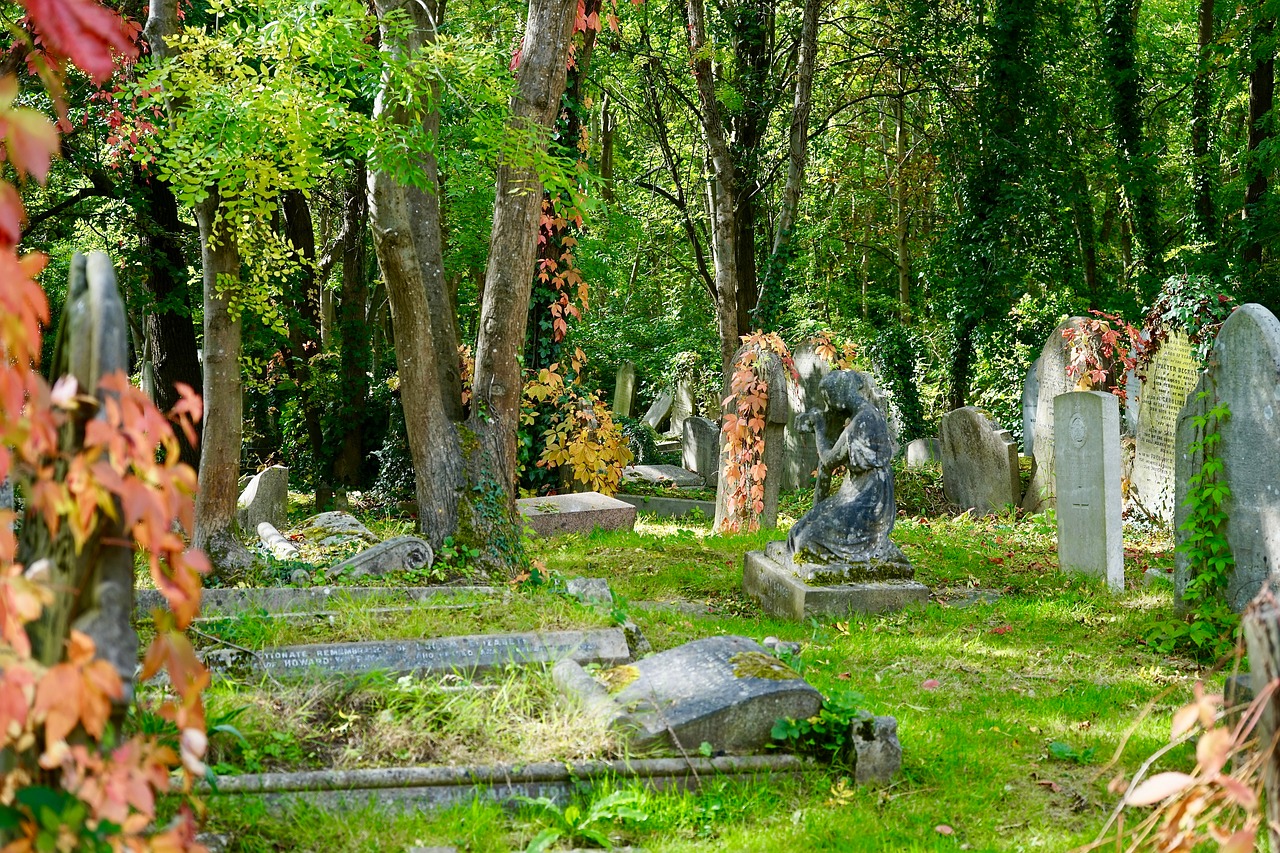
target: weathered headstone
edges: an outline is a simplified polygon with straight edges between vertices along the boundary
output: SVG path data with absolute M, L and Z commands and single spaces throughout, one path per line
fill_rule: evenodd
M 779 498 L 783 478 L 782 474 L 785 455 L 785 428 L 790 415 L 790 375 L 780 357 L 772 353 L 761 353 L 757 364 L 767 385 L 767 400 L 764 413 L 763 450 L 760 461 L 764 463 L 763 508 L 757 515 L 760 526 L 766 528 L 776 527 Z M 728 520 L 728 486 L 725 474 L 727 454 L 722 443 L 721 464 L 717 487 L 715 530 L 723 531 Z M 738 363 L 747 347 L 743 346 L 735 354 L 733 362 Z M 730 411 L 734 411 L 734 403 L 730 403 Z
M 670 425 L 669 434 L 678 437 L 682 437 L 685 420 L 694 415 L 696 410 L 696 403 L 692 383 L 688 380 L 682 379 L 677 382 L 670 414 Z
M 1239 613 L 1257 593 L 1266 578 L 1280 569 L 1280 337 L 1280 322 L 1266 307 L 1250 303 L 1237 308 L 1223 324 L 1214 343 L 1214 353 L 1179 418 L 1176 436 L 1176 537 L 1181 544 L 1189 534 L 1181 529 L 1189 511 L 1184 505 L 1190 477 L 1200 472 L 1204 456 L 1190 452 L 1193 443 L 1202 439 L 1204 430 L 1195 426 L 1194 419 L 1218 404 L 1225 404 L 1230 416 L 1215 426 L 1219 438 L 1214 452 L 1223 464 L 1218 478 L 1230 488 L 1230 495 L 1221 508 L 1227 517 L 1226 534 L 1236 566 L 1227 588 L 1227 602 Z M 1178 549 L 1175 590 L 1180 601 L 1191 571 L 1182 549 Z
M 205 663 L 217 671 L 262 672 L 279 677 L 313 675 L 327 676 L 386 671 L 394 673 L 424 673 L 477 672 L 509 664 L 550 663 L 567 658 L 583 663 L 620 664 L 630 660 L 630 651 L 624 631 L 619 628 L 589 630 L 444 637 L 430 639 L 318 644 L 279 647 L 255 652 L 233 649 L 206 652 Z
M 813 433 L 795 429 L 795 418 L 811 409 L 820 407 L 819 387 L 823 378 L 833 370 L 831 362 L 819 354 L 814 343 L 805 343 L 797 347 L 793 353 L 793 363 L 799 380 L 788 385 L 790 399 L 790 415 L 785 432 L 785 456 L 782 487 L 784 491 L 812 487 L 818 463 L 817 445 Z
M 708 485 L 713 485 L 718 475 L 721 432 L 718 422 L 706 418 L 690 417 L 684 423 L 682 454 L 682 463 L 684 468 L 700 476 Z
M 823 696 L 794 671 L 755 642 L 741 636 L 720 636 L 697 640 L 601 674 L 612 700 L 620 710 L 616 723 L 634 748 L 644 749 L 663 744 L 692 753 L 708 742 L 713 750 L 734 754 L 748 754 L 760 751 L 771 742 L 771 728 L 782 717 L 805 719 L 819 712 Z
M 1122 522 L 1120 415 L 1118 398 L 1108 393 L 1090 391 L 1061 394 L 1055 399 L 1055 461 L 1058 474 L 1057 511 L 1059 566 L 1063 569 L 1103 577 L 1112 590 L 1124 589 Z
M 258 524 L 257 531 L 260 541 L 277 560 L 294 560 L 298 558 L 300 553 L 292 541 L 282 535 L 276 527 L 269 522 L 263 521 Z
M 243 531 L 256 531 L 259 523 L 266 521 L 278 528 L 287 522 L 288 468 L 281 466 L 271 466 L 253 477 L 238 499 L 237 508 L 237 523 Z
M 1175 439 L 1177 419 L 1198 379 L 1199 367 L 1186 334 L 1172 331 L 1162 343 L 1149 363 L 1140 387 L 1134 445 L 1135 449 L 1129 497 L 1150 515 L 1171 523 L 1174 516 L 1174 471 L 1176 454 Z
M 965 509 L 973 509 L 980 513 L 996 512 L 1010 506 L 1017 506 L 1020 498 L 1020 487 L 1017 445 L 1009 431 L 1000 428 L 990 420 L 986 413 L 974 407 L 964 407 L 943 415 L 940 425 L 944 490 L 949 502 Z
M 526 524 L 539 535 L 548 536 L 570 533 L 590 533 L 595 529 L 610 530 L 633 530 L 637 512 L 635 507 L 611 497 L 595 492 L 518 499 L 517 506 Z
M 586 604 L 599 604 L 612 605 L 614 600 L 607 580 L 599 578 L 575 577 L 566 582 L 566 592 Z
M 617 371 L 613 405 L 613 412 L 625 416 L 630 416 L 634 406 L 635 394 L 636 370 L 634 363 L 628 361 L 619 366 Z
M 1081 317 L 1072 317 L 1057 327 L 1046 342 L 1037 364 L 1037 401 L 1034 425 L 1034 439 L 1031 445 L 1035 461 L 1035 469 L 1022 504 L 1025 509 L 1034 512 L 1054 506 L 1055 490 L 1054 463 L 1054 442 L 1055 430 L 1054 400 L 1058 395 L 1073 391 L 1078 383 L 1066 372 L 1070 361 L 1069 344 L 1062 334 L 1069 328 L 1082 332 L 1088 320 Z
M 700 487 L 704 485 L 704 479 L 692 471 L 677 466 L 656 464 L 628 466 L 623 469 L 623 479 L 630 481 L 642 482 L 654 485 L 685 487 Z
M 350 578 L 382 575 L 431 567 L 434 557 L 432 547 L 420 537 L 405 535 L 387 540 L 362 551 L 328 569 L 326 573 L 329 577 L 343 576 Z
M 657 430 L 666 419 L 672 407 L 674 398 L 672 392 L 668 389 L 663 389 L 659 394 L 643 418 L 644 422 L 654 429 Z
M 908 468 L 917 468 L 942 461 L 942 450 L 940 440 L 935 438 L 917 438 L 908 443 L 905 453 L 905 460 Z
M 1038 357 L 1029 368 L 1026 375 L 1021 399 L 1022 421 L 1022 453 L 1026 455 L 1032 455 L 1039 393 L 1039 374 L 1040 358 Z
M 298 530 L 307 540 L 315 542 L 324 547 L 362 543 L 376 544 L 381 540 L 352 515 L 341 511 L 329 511 L 312 516 L 301 524 Z

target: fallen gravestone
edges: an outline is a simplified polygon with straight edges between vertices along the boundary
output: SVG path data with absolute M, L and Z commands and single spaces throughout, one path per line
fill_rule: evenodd
M 619 494 L 615 498 L 634 507 L 639 511 L 659 517 L 678 518 L 696 515 L 701 520 L 713 520 L 715 513 L 715 503 L 710 501 L 654 496 Z
M 1024 382 L 1024 386 L 1021 400 L 1022 422 L 1022 455 L 1032 455 L 1039 391 L 1039 367 L 1042 360 L 1038 357 L 1028 370 Z
M 299 589 L 285 587 L 239 588 L 215 588 L 203 590 L 201 600 L 201 618 L 231 618 L 249 615 L 309 614 L 333 612 L 341 603 L 359 604 L 364 610 L 381 606 L 441 605 L 448 608 L 461 599 L 484 599 L 498 595 L 500 590 L 486 586 L 412 587 L 352 587 L 325 586 Z M 165 598 L 156 589 L 137 589 L 135 593 L 134 619 L 149 615 L 155 608 L 167 609 Z
M 377 671 L 396 673 L 424 673 L 477 672 L 513 664 L 550 663 L 569 658 L 582 663 L 597 663 L 612 666 L 627 662 L 632 656 L 622 628 L 588 630 L 443 637 L 430 639 L 300 645 L 273 648 L 255 652 L 237 649 L 221 649 L 205 653 L 204 661 L 213 671 L 233 673 L 261 673 L 277 677 L 314 675 L 323 676 L 362 674 Z
M 419 537 L 406 535 L 392 538 L 366 549 L 328 569 L 326 573 L 329 577 L 355 578 L 369 576 L 379 576 L 397 572 L 408 571 L 431 567 L 434 557 L 431 546 Z
M 1174 518 L 1175 435 L 1178 418 L 1199 377 L 1199 368 L 1187 336 L 1180 332 L 1170 332 L 1148 364 L 1140 386 L 1134 440 L 1134 458 L 1130 479 L 1129 500 L 1150 515 L 1169 524 Z
M 695 488 L 704 486 L 704 479 L 692 471 L 672 465 L 654 464 L 656 465 L 637 465 L 624 468 L 622 476 L 626 481 L 642 482 L 654 485 L 673 485 L 684 488 L 688 487 Z
M 713 750 L 733 754 L 760 752 L 771 740 L 771 728 L 780 717 L 805 719 L 818 713 L 823 696 L 799 675 L 751 639 L 735 636 L 721 636 L 698 640 L 601 674 L 605 689 L 582 697 L 596 704 L 601 696 L 617 710 L 611 713 L 597 704 L 592 713 L 611 715 L 610 723 L 623 732 L 632 748 L 644 750 L 663 745 L 695 753 L 705 741 Z M 565 671 L 573 668 L 561 663 L 553 674 L 562 686 L 582 683 L 579 679 L 567 680 Z
M 718 422 L 703 417 L 689 417 L 684 423 L 682 450 L 682 463 L 684 468 L 700 476 L 707 485 L 714 485 L 719 472 L 721 432 Z
M 1235 562 L 1227 590 L 1227 603 L 1239 613 L 1259 591 L 1262 582 L 1280 566 L 1280 453 L 1276 452 L 1280 445 L 1280 322 L 1266 307 L 1250 303 L 1237 308 L 1222 325 L 1206 369 L 1180 415 L 1176 435 L 1176 537 L 1180 547 L 1191 533 L 1182 529 L 1190 511 L 1185 505 L 1191 477 L 1200 473 L 1205 457 L 1192 446 L 1204 439 L 1206 428 L 1194 422 L 1217 405 L 1224 404 L 1230 416 L 1210 426 L 1218 435 L 1215 454 L 1223 466 L 1216 479 L 1230 487 L 1230 494 L 1220 509 L 1226 518 L 1225 533 Z M 1192 570 L 1182 546 L 1176 550 L 1175 594 L 1180 603 Z
M 298 531 L 304 538 L 325 547 L 353 544 L 378 544 L 379 538 L 353 516 L 343 511 L 330 511 L 312 516 L 303 522 Z
M 1111 589 L 1121 591 L 1124 587 L 1122 524 L 1120 417 L 1118 397 L 1102 392 L 1089 391 L 1061 394 L 1055 400 L 1057 495 L 1058 554 L 1061 569 L 1103 577 Z
M 566 584 L 566 592 L 585 604 L 601 604 L 612 605 L 614 600 L 607 581 L 602 578 L 594 578 L 578 577 L 569 580 Z
M 237 504 L 237 523 L 242 531 L 256 531 L 259 523 L 266 521 L 278 528 L 287 522 L 288 468 L 281 466 L 272 466 L 254 476 L 239 497 Z
M 571 533 L 591 533 L 594 529 L 611 530 L 633 530 L 637 512 L 634 506 L 597 492 L 584 492 L 571 494 L 519 499 L 517 505 L 526 525 L 543 537 Z
M 1069 344 L 1063 335 L 1067 329 L 1084 330 L 1087 319 L 1080 317 L 1072 317 L 1057 327 L 1046 341 L 1037 364 L 1037 399 L 1033 429 L 1034 437 L 1030 442 L 1035 460 L 1035 469 L 1022 503 L 1024 509 L 1035 512 L 1054 506 L 1055 490 L 1054 463 L 1054 400 L 1057 396 L 1074 390 L 1078 382 L 1066 372 L 1070 361 Z
M 673 404 L 673 396 L 670 390 L 665 389 L 660 392 L 642 420 L 656 431 L 667 418 Z
M 943 415 L 940 426 L 944 490 L 948 500 L 963 509 L 973 509 L 979 513 L 998 512 L 1009 506 L 1016 507 L 1021 498 L 1017 446 L 1010 432 L 995 425 L 983 411 L 973 407 L 964 407 Z
M 907 445 L 905 453 L 905 460 L 908 468 L 919 468 L 942 460 L 941 440 L 933 438 L 919 438 L 913 440 Z
M 257 531 L 260 541 L 277 560 L 297 560 L 301 554 L 294 543 L 280 533 L 276 527 L 269 522 L 263 521 L 258 524 Z
M 636 369 L 634 363 L 628 361 L 619 366 L 616 376 L 613 410 L 617 414 L 630 417 L 634 405 L 635 397 Z

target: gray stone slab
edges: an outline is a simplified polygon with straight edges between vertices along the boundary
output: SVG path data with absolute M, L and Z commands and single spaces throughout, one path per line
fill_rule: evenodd
M 702 518 L 709 521 L 714 519 L 715 511 L 715 503 L 711 501 L 696 500 L 653 496 L 643 496 L 620 494 L 616 498 L 633 506 L 640 512 L 668 518 L 681 518 L 692 515 L 700 514 Z
M 576 577 L 566 582 L 566 591 L 583 603 L 612 605 L 614 601 L 607 579 L 599 578 Z
M 341 577 L 354 578 L 381 575 L 432 567 L 434 556 L 431 546 L 424 540 L 415 536 L 399 536 L 370 547 L 331 567 L 325 573 L 332 578 Z
M 771 740 L 771 727 L 780 717 L 807 718 L 818 712 L 823 696 L 796 673 L 753 640 L 737 636 L 720 636 L 697 640 L 604 674 L 605 682 L 624 685 L 610 693 L 612 700 L 625 712 L 629 743 L 640 749 L 662 744 L 696 753 L 702 743 L 709 743 L 714 750 L 736 755 L 761 751 Z
M 623 471 L 623 478 L 628 481 L 648 483 L 654 485 L 674 485 L 680 487 L 702 487 L 705 481 L 702 477 L 692 471 L 675 466 L 658 464 L 659 465 L 643 465 L 627 466 Z
M 285 525 L 287 521 L 288 468 L 281 466 L 272 466 L 259 473 L 252 478 L 239 497 L 237 503 L 237 523 L 242 531 L 256 531 L 259 523 L 266 521 L 278 528 Z
M 1075 390 L 1076 380 L 1067 374 L 1067 367 L 1070 362 L 1069 344 L 1062 335 L 1068 328 L 1083 329 L 1087 319 L 1082 317 L 1072 317 L 1057 327 L 1045 343 L 1038 361 L 1037 376 L 1037 401 L 1034 425 L 1034 438 L 1031 445 L 1035 463 L 1034 474 L 1021 504 L 1029 511 L 1038 512 L 1054 505 L 1056 490 L 1054 471 L 1054 400 L 1057 396 Z
M 1033 444 L 1039 392 L 1039 380 L 1038 371 L 1041 359 L 1037 358 L 1028 369 L 1025 379 L 1021 401 L 1022 423 L 1022 454 L 1030 456 L 1033 452 Z
M 908 468 L 916 468 L 941 462 L 942 458 L 941 440 L 934 438 L 918 438 L 909 442 L 905 450 L 905 460 Z
M 659 393 L 654 402 L 646 413 L 643 419 L 649 426 L 656 430 L 666 421 L 672 407 L 674 399 L 672 392 L 668 389 L 664 389 Z
M 621 364 L 617 370 L 613 403 L 613 412 L 625 416 L 630 416 L 634 407 L 636 386 L 636 369 L 634 363 L 628 361 Z
M 683 435 L 685 421 L 694 415 L 696 410 L 696 402 L 692 384 L 686 380 L 681 380 L 676 384 L 670 416 L 670 423 L 669 434 L 679 437 Z
M 810 432 L 801 432 L 795 428 L 795 417 L 813 409 L 819 409 L 822 405 L 819 389 L 822 380 L 835 367 L 828 359 L 818 354 L 815 343 L 810 342 L 799 345 L 793 352 L 793 363 L 799 380 L 789 385 L 790 405 L 789 418 L 785 430 L 785 452 L 783 490 L 790 491 L 795 489 L 812 487 L 814 483 L 814 473 L 818 466 L 818 454 L 815 436 Z
M 1140 386 L 1134 440 L 1134 459 L 1130 477 L 1129 500 L 1137 504 L 1148 515 L 1168 523 L 1173 522 L 1175 503 L 1175 468 L 1176 452 L 1175 439 L 1177 420 L 1199 377 L 1200 366 L 1192 352 L 1189 340 L 1183 332 L 1170 332 L 1149 363 Z
M 327 586 L 303 589 L 283 587 L 251 588 L 219 588 L 202 590 L 201 617 L 233 617 L 250 614 L 312 613 L 333 611 L 339 602 L 392 604 L 401 603 L 407 605 L 427 603 L 437 600 L 444 602 L 461 597 L 498 595 L 500 590 L 486 586 L 426 587 L 346 587 Z M 143 618 L 156 608 L 167 609 L 166 601 L 157 589 L 136 589 L 134 618 Z
M 1220 438 L 1216 449 L 1223 465 L 1221 475 L 1232 492 L 1222 509 L 1227 513 L 1226 533 L 1236 565 L 1227 590 L 1227 603 L 1240 612 L 1257 593 L 1265 578 L 1280 570 L 1280 337 L 1280 322 L 1266 307 L 1249 303 L 1235 310 L 1220 329 L 1208 367 L 1196 391 L 1208 391 L 1209 400 L 1199 400 L 1194 392 L 1179 419 L 1177 438 L 1179 457 L 1177 468 L 1179 503 L 1187 491 L 1187 480 L 1200 470 L 1201 460 L 1191 453 L 1191 442 L 1203 437 L 1192 418 L 1217 403 L 1225 404 L 1231 415 L 1217 428 Z M 1189 568 L 1181 559 L 1175 589 L 1179 597 L 1185 588 Z M 1178 530 L 1178 542 L 1184 542 L 1187 532 Z M 1186 516 L 1179 504 L 1179 522 Z
M 993 423 L 985 412 L 974 407 L 965 407 L 950 412 L 943 416 L 940 427 L 944 490 L 948 501 L 964 509 L 971 509 L 984 514 L 1018 506 L 1021 495 L 1017 446 L 1010 432 Z
M 297 530 L 308 540 L 327 547 L 348 544 L 376 544 L 381 540 L 353 516 L 343 511 L 329 511 L 312 516 L 303 522 Z
M 846 617 L 852 613 L 879 613 L 899 610 L 914 604 L 924 605 L 930 599 L 930 588 L 914 580 L 862 582 L 830 586 L 813 586 L 806 584 L 789 571 L 777 560 L 762 551 L 752 551 L 745 554 L 743 588 L 747 596 L 759 603 L 763 610 L 771 616 L 804 622 L 811 617 Z
M 684 468 L 698 475 L 705 482 L 709 482 L 719 475 L 721 431 L 719 422 L 707 418 L 691 417 L 684 421 L 682 448 L 682 464 Z
M 519 499 L 517 505 L 528 526 L 541 536 L 551 536 L 572 533 L 589 533 L 596 529 L 607 530 L 633 530 L 637 509 L 630 504 L 596 492 L 571 494 Z
M 1122 521 L 1120 414 L 1118 397 L 1103 392 L 1087 391 L 1059 395 L 1055 400 L 1057 495 L 1058 556 L 1061 569 L 1102 577 L 1111 589 L 1121 591 L 1124 587 Z
M 214 671 L 244 674 L 262 673 L 280 677 L 355 675 L 377 671 L 396 673 L 423 673 L 478 672 L 511 664 L 552 663 L 568 657 L 581 663 L 615 665 L 628 661 L 631 656 L 625 633 L 619 628 L 577 631 L 537 632 L 346 643 L 314 644 L 280 647 L 249 653 L 234 649 L 218 649 L 204 654 L 205 663 Z

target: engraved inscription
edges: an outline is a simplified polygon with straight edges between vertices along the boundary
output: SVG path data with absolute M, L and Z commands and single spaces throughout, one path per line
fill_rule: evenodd
M 1149 364 L 1141 387 L 1133 469 L 1131 479 L 1133 496 L 1147 512 L 1169 521 L 1174 515 L 1174 475 L 1176 456 L 1175 433 L 1178 416 L 1197 381 L 1200 367 L 1195 359 L 1185 333 L 1172 332 L 1166 339 Z

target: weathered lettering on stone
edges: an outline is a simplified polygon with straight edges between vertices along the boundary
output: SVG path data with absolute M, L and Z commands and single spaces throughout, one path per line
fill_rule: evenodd
M 1020 489 L 1017 446 L 1010 432 L 995 425 L 984 411 L 971 407 L 965 407 L 950 412 L 942 418 L 940 431 L 941 435 L 944 489 L 948 500 L 964 509 L 973 509 L 980 513 L 995 512 L 1018 504 Z
M 1022 422 L 1022 453 L 1027 456 L 1032 454 L 1039 394 L 1039 375 L 1040 357 L 1028 369 L 1025 379 L 1021 400 Z
M 1135 455 L 1130 480 L 1130 500 L 1135 502 L 1150 515 L 1171 523 L 1174 515 L 1174 472 L 1176 456 L 1175 436 L 1178 417 L 1198 379 L 1200 366 L 1193 355 L 1188 337 L 1183 332 L 1170 332 L 1149 363 L 1140 387 L 1135 435 Z
M 1120 427 L 1119 400 L 1113 395 L 1101 392 L 1070 392 L 1055 399 L 1055 452 L 1058 475 L 1057 513 L 1059 565 L 1065 571 L 1074 571 L 1102 577 L 1113 590 L 1122 590 L 1124 586 L 1123 562 Z

